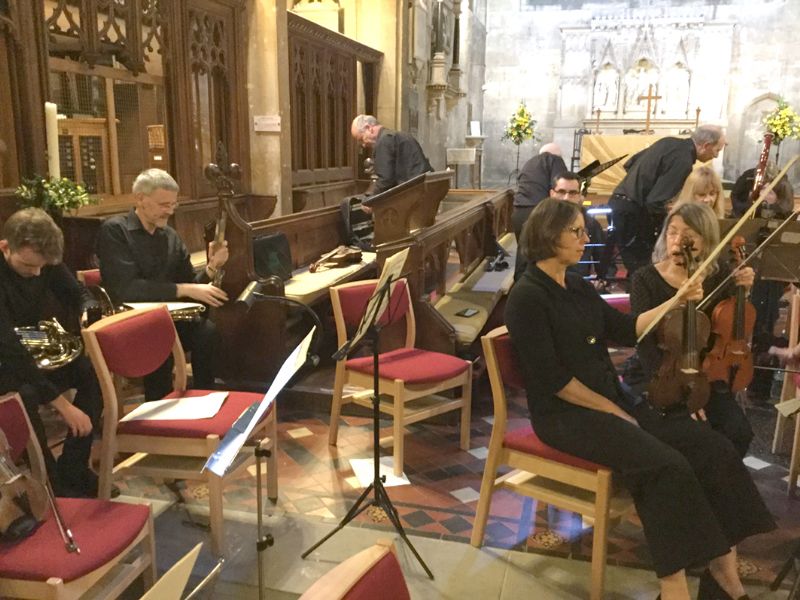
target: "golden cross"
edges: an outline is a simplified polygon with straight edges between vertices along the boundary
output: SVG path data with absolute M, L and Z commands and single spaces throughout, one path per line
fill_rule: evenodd
M 699 106 L 696 109 L 696 116 L 695 125 L 695 129 L 697 129 L 699 125 L 699 118 L 701 110 Z
M 648 88 L 648 92 L 647 96 L 641 95 L 637 98 L 637 103 L 645 99 L 647 100 L 646 118 L 645 133 L 650 133 L 651 100 L 661 99 L 662 97 L 657 95 L 653 95 L 652 84 L 649 84 Z M 653 114 L 655 111 L 655 105 L 653 108 Z
M 601 109 L 597 108 L 594 112 L 596 115 L 596 122 L 595 133 L 598 134 L 600 133 L 599 127 L 600 125 L 600 121 Z

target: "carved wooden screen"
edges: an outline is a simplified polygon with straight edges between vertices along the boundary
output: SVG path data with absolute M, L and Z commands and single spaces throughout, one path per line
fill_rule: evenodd
M 166 103 L 164 71 L 164 17 L 156 0 L 96 0 L 77 3 L 68 0 L 44 3 L 44 16 L 49 34 L 49 100 L 57 104 L 59 115 L 59 160 L 61 175 L 84 184 L 92 194 L 115 195 L 130 193 L 132 183 L 137 174 L 146 168 L 157 167 L 171 170 L 166 144 L 153 145 L 149 132 L 154 128 L 166 129 Z
M 202 176 L 202 170 L 206 164 L 213 161 L 217 142 L 222 141 L 227 147 L 231 147 L 229 116 L 232 112 L 230 79 L 231 70 L 235 68 L 232 15 L 206 2 L 196 2 L 188 10 L 189 31 L 188 35 L 191 104 L 192 168 L 199 195 L 206 196 L 215 194 L 214 186 Z
M 290 96 L 291 112 L 291 134 L 293 186 L 340 181 L 355 178 L 357 149 L 350 135 L 350 125 L 356 110 L 358 62 L 366 63 L 371 74 L 374 67 L 380 63 L 381 53 L 326 29 L 292 13 L 289 13 Z M 374 89 L 367 92 L 372 96 Z
M 12 92 L 14 88 L 13 83 L 12 56 L 16 42 L 14 34 L 15 29 L 11 20 L 8 5 L 0 1 L 0 106 L 4 107 L 0 112 L 0 190 L 14 188 L 20 183 L 18 158 L 16 150 L 17 146 L 17 134 L 14 116 L 15 112 Z

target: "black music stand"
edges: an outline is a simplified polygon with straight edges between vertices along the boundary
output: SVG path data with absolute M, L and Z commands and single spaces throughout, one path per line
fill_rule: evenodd
M 309 348 L 317 327 L 313 327 L 296 348 L 287 357 L 262 400 L 253 403 L 242 413 L 222 439 L 214 452 L 208 459 L 204 468 L 221 477 L 226 473 L 262 417 L 276 400 L 278 395 L 294 376 L 309 360 Z M 254 446 L 257 487 L 257 539 L 256 543 L 258 576 L 258 590 L 259 600 L 263 600 L 265 596 L 263 554 L 266 549 L 275 543 L 272 535 L 263 533 L 262 481 L 262 460 L 270 455 L 270 451 L 265 446 L 265 440 L 261 439 Z
M 392 292 L 393 277 L 390 275 L 380 281 L 368 303 L 366 311 L 352 339 L 345 343 L 332 357 L 337 360 L 344 360 L 349 353 L 357 347 L 359 341 L 363 338 L 369 339 L 372 345 L 373 363 L 373 389 L 372 404 L 373 436 L 373 480 L 365 489 L 337 526 L 330 532 L 304 552 L 300 557 L 305 558 L 313 551 L 334 535 L 364 511 L 373 506 L 383 510 L 395 529 L 414 555 L 430 579 L 434 579 L 433 574 L 410 541 L 403 527 L 398 514 L 389 497 L 384 485 L 385 476 L 380 474 L 380 448 L 379 429 L 380 412 L 379 387 L 380 383 L 379 366 L 379 355 L 380 321 L 384 313 L 391 315 L 394 298 Z M 373 499 L 368 499 L 373 491 Z
M 738 233 L 747 241 L 746 247 L 749 253 L 769 238 L 773 238 L 752 258 L 757 264 L 760 279 L 800 283 L 800 222 L 791 219 L 787 221 L 783 219 L 763 219 L 759 218 L 749 220 L 743 223 Z M 736 219 L 722 219 L 720 223 L 720 233 L 724 236 L 737 221 Z M 796 211 L 793 215 L 798 216 Z

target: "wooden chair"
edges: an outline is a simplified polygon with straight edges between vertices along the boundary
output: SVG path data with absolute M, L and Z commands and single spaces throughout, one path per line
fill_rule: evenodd
M 244 410 L 262 398 L 261 394 L 231 391 L 217 414 L 209 419 L 185 420 L 144 420 L 122 421 L 112 374 L 127 377 L 141 377 L 155 371 L 172 352 L 175 366 L 174 391 L 167 398 L 206 395 L 208 390 L 186 390 L 186 363 L 182 347 L 169 312 L 163 307 L 127 311 L 100 320 L 83 331 L 84 344 L 99 379 L 104 401 L 104 408 L 99 483 L 100 497 L 109 498 L 112 480 L 126 470 L 158 479 L 201 480 L 209 486 L 209 513 L 213 553 L 221 556 L 223 536 L 223 488 L 226 483 L 240 475 L 254 460 L 254 454 L 243 449 L 224 478 L 202 469 L 206 460 L 217 448 L 221 439 Z M 268 459 L 267 492 L 270 499 L 277 500 L 277 420 L 274 402 L 252 435 L 260 434 L 269 437 L 270 455 Z M 131 453 L 130 457 L 114 466 L 117 453 Z
M 0 597 L 45 600 L 65 600 L 81 598 L 91 590 L 91 597 L 116 598 L 138 577 L 142 575 L 146 588 L 152 586 L 156 576 L 153 519 L 149 505 L 125 503 L 94 499 L 57 498 L 56 502 L 82 553 L 77 554 L 66 551 L 55 520 L 49 509 L 44 521 L 32 535 L 15 543 L 0 543 Z M 0 425 L 10 444 L 12 458 L 16 463 L 26 450 L 33 477 L 44 483 L 46 476 L 42 454 L 21 400 L 14 394 L 0 398 Z
M 377 598 L 384 600 L 410 600 L 410 595 L 404 577 L 397 560 L 394 545 L 387 540 L 379 540 L 376 544 L 345 560 L 315 582 L 305 593 L 300 596 L 300 600 L 371 600 Z
M 405 426 L 424 419 L 453 410 L 461 410 L 460 447 L 464 450 L 469 449 L 472 366 L 470 362 L 445 354 L 415 348 L 415 320 L 408 287 L 404 279 L 395 284 L 389 306 L 382 319 L 382 328 L 394 324 L 405 325 L 404 340 L 400 348 L 379 354 L 380 394 L 391 396 L 392 402 L 381 402 L 380 411 L 393 416 L 393 472 L 400 477 L 403 471 Z M 373 389 L 373 357 L 369 356 L 337 361 L 329 436 L 329 443 L 336 446 L 341 405 L 346 402 L 352 402 L 372 408 L 371 395 L 356 394 L 344 400 L 344 386 L 348 384 Z M 349 332 L 356 327 L 364 313 L 369 298 L 375 290 L 376 280 L 347 283 L 330 288 L 339 346 L 347 341 Z M 461 394 L 453 399 L 441 397 L 437 393 L 461 387 Z
M 787 417 L 778 412 L 775 427 L 772 451 L 777 454 L 786 450 L 792 421 L 794 425 L 790 454 L 790 461 L 789 476 L 787 482 L 787 493 L 791 496 L 796 494 L 797 484 L 800 473 L 800 412 Z M 788 339 L 788 348 L 795 348 L 800 342 L 800 288 L 793 287 L 790 302 L 789 315 L 787 323 Z M 800 374 L 785 372 L 781 391 L 780 402 L 785 402 L 800 397 Z M 791 360 L 787 368 L 795 370 L 796 366 Z
M 590 599 L 601 600 L 603 593 L 608 531 L 610 524 L 632 510 L 632 500 L 626 495 L 613 496 L 612 491 L 612 474 L 607 468 L 559 451 L 544 444 L 529 425 L 513 431 L 507 431 L 507 403 L 505 388 L 524 389 L 524 382 L 518 368 L 506 327 L 499 327 L 481 338 L 491 385 L 495 411 L 493 427 L 470 544 L 478 548 L 482 544 L 493 492 L 500 489 L 507 489 L 561 509 L 576 512 L 593 521 L 594 533 L 592 553 Z M 497 478 L 498 468 L 505 465 L 514 470 Z
M 94 286 L 102 286 L 102 281 L 99 268 L 94 269 L 80 270 L 76 271 L 76 278 L 87 287 Z

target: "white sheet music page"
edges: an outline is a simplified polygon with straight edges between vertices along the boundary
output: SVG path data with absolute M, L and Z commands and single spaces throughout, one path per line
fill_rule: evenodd
M 213 418 L 219 411 L 224 401 L 228 396 L 228 392 L 212 392 L 206 395 L 190 397 L 184 397 L 164 400 L 144 402 L 119 421 L 152 420 L 189 420 Z

